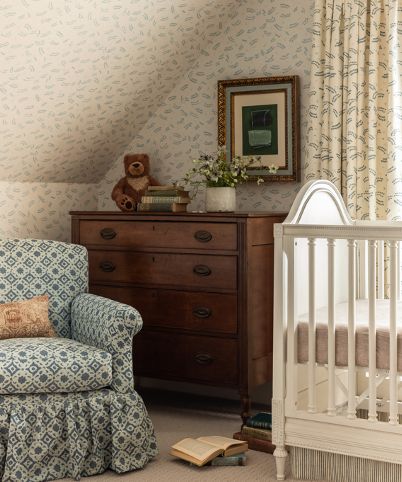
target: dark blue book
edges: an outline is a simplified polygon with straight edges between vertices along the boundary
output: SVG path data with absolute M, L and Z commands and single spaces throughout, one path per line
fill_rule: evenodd
M 264 429 L 271 430 L 272 428 L 272 414 L 269 412 L 260 412 L 248 418 L 247 423 L 246 421 L 246 426 L 251 427 Z

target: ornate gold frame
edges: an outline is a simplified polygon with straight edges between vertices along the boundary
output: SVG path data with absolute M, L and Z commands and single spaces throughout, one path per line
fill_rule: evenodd
M 287 102 L 291 101 L 291 133 L 286 127 L 286 137 L 285 141 L 286 159 L 284 159 L 284 164 L 288 169 L 289 163 L 288 140 L 290 135 L 292 140 L 291 147 L 291 158 L 292 160 L 291 173 L 281 174 L 280 172 L 276 174 L 269 174 L 266 168 L 267 173 L 260 174 L 253 176 L 252 169 L 250 172 L 250 179 L 252 180 L 258 177 L 265 177 L 267 181 L 299 181 L 300 134 L 299 115 L 299 80 L 298 76 L 280 76 L 276 77 L 265 77 L 246 79 L 242 79 L 222 80 L 218 81 L 218 146 L 225 146 L 227 137 L 226 135 L 227 129 L 231 130 L 231 140 L 230 153 L 233 152 L 234 139 L 232 118 L 234 109 L 230 108 L 230 119 L 226 119 L 226 89 L 230 87 L 250 87 L 249 91 L 244 92 L 248 94 L 255 94 L 271 92 L 276 92 L 281 89 L 275 90 L 275 86 L 279 84 L 288 84 L 291 88 L 291 99 L 286 98 Z M 252 86 L 262 86 L 265 85 L 271 87 L 266 90 L 254 90 Z M 231 107 L 233 104 L 233 96 L 231 96 Z

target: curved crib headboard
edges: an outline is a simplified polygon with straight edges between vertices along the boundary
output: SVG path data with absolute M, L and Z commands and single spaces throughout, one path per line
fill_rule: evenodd
M 334 184 L 326 180 L 317 180 L 306 183 L 300 190 L 295 199 L 287 217 L 283 223 L 285 237 L 287 233 L 286 224 L 291 229 L 293 225 L 338 226 L 350 226 L 355 224 L 349 215 L 343 200 L 338 190 Z M 297 284 L 297 300 L 295 304 L 295 313 L 299 315 L 308 313 L 308 305 L 309 293 L 308 289 L 309 253 L 308 237 L 301 229 L 300 236 L 290 235 L 292 242 L 291 247 L 292 253 L 288 253 L 292 261 L 294 270 L 303 281 Z M 328 276 L 328 254 L 327 239 L 318 237 L 314 240 L 315 262 L 315 280 L 322 280 L 317 283 L 316 290 L 317 308 L 326 307 L 328 302 L 328 289 L 324 281 Z M 337 261 L 337 270 L 339 279 L 344 279 L 348 272 L 348 249 L 346 240 L 338 240 L 335 249 Z M 348 299 L 347 283 L 338 285 L 334 295 L 337 302 L 342 302 Z
M 305 184 L 298 193 L 293 203 L 288 215 L 283 224 L 313 224 L 336 225 L 351 225 L 353 222 L 348 213 L 343 200 L 338 190 L 334 184 L 329 181 L 323 180 L 313 180 Z

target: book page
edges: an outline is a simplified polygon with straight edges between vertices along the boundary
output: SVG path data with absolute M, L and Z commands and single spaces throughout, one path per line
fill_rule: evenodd
M 246 443 L 245 442 L 230 438 L 221 436 L 203 436 L 205 437 L 201 437 L 197 438 L 197 440 L 205 443 L 213 445 L 220 448 L 224 450 L 232 446 L 239 445 L 243 445 Z
M 173 449 L 180 451 L 200 460 L 206 459 L 215 454 L 217 455 L 222 452 L 222 448 L 206 443 L 197 439 L 186 438 L 172 446 L 172 450 Z

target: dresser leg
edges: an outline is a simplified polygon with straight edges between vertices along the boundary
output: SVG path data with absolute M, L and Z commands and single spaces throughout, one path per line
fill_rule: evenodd
M 251 400 L 249 395 L 247 391 L 240 391 L 241 406 L 241 410 L 242 426 L 244 425 L 251 414 L 250 413 Z

